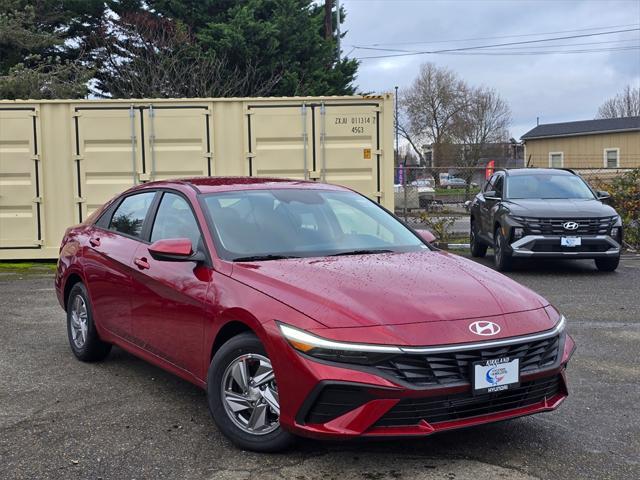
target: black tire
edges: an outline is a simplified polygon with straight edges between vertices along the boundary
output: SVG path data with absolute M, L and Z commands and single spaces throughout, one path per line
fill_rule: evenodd
M 222 395 L 224 390 L 223 384 L 225 371 L 238 357 L 248 354 L 256 354 L 269 358 L 262 344 L 253 333 L 247 332 L 234 337 L 221 346 L 214 356 L 210 365 L 207 378 L 207 397 L 209 409 L 216 424 L 223 434 L 237 446 L 242 449 L 259 452 L 276 452 L 284 450 L 291 445 L 295 437 L 278 425 L 274 431 L 262 434 L 253 434 L 243 430 L 232 420 L 223 403 Z
M 599 271 L 608 272 L 612 272 L 616 270 L 619 264 L 620 260 L 620 256 L 609 258 L 599 258 L 595 259 L 595 265 Z
M 494 263 L 497 270 L 503 272 L 510 271 L 513 267 L 513 258 L 511 254 L 508 250 L 508 243 L 502 232 L 502 230 L 499 226 L 494 233 Z
M 485 257 L 487 250 L 488 246 L 481 241 L 478 237 L 477 232 L 476 222 L 473 220 L 471 220 L 470 231 L 470 248 L 472 257 L 481 258 Z
M 70 347 L 74 355 L 80 360 L 84 362 L 93 362 L 100 361 L 107 357 L 112 347 L 112 345 L 101 340 L 95 327 L 91 305 L 86 287 L 83 283 L 78 282 L 71 289 L 67 302 L 67 331 Z M 72 325 L 76 325 L 74 318 L 74 312 L 78 312 L 74 307 L 80 300 L 84 306 L 86 314 L 85 330 L 85 335 L 84 340 L 78 340 L 74 339 L 74 329 Z

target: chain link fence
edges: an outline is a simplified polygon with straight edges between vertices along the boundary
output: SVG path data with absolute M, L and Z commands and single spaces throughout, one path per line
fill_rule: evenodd
M 466 167 L 452 166 L 430 167 L 406 166 L 396 167 L 394 180 L 395 213 L 408 223 L 418 228 L 429 228 L 441 238 L 460 239 L 467 236 L 469 227 L 468 212 L 465 202 L 472 200 L 482 188 L 488 179 L 497 169 L 493 167 Z M 586 167 L 572 169 L 596 189 L 603 189 L 614 180 L 631 171 L 633 168 L 600 168 Z

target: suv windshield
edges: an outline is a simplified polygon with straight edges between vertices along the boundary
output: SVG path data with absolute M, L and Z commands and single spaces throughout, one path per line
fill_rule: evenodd
M 508 177 L 507 186 L 506 198 L 511 199 L 594 199 L 594 195 L 587 185 L 580 177 L 572 175 L 556 174 L 552 173 L 548 174 L 514 175 Z
M 228 260 L 266 260 L 291 257 L 307 257 L 364 253 L 415 251 L 428 248 L 422 241 L 396 219 L 369 200 L 355 193 L 304 189 L 275 189 L 271 190 L 249 190 L 206 195 L 203 200 L 213 228 L 220 256 Z

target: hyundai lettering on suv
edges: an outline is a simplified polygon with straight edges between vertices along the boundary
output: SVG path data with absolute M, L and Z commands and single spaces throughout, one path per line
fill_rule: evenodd
M 489 247 L 493 248 L 495 265 L 498 270 L 505 271 L 511 269 L 514 258 L 541 258 L 594 259 L 597 268 L 602 271 L 614 271 L 619 263 L 622 242 L 623 230 L 620 217 L 613 208 L 601 202 L 609 196 L 607 192 L 593 191 L 581 177 L 570 170 L 528 168 L 500 171 L 491 176 L 482 190 L 470 204 L 470 243 L 472 256 L 483 257 Z
M 432 234 L 411 230 L 375 202 L 346 188 L 313 182 L 241 177 L 152 182 L 129 189 L 64 234 L 55 284 L 59 301 L 66 311 L 68 337 L 72 353 L 83 362 L 105 359 L 113 344 L 206 390 L 211 415 L 220 430 L 244 450 L 276 451 L 290 445 L 296 435 L 325 438 L 417 436 L 557 409 L 568 394 L 565 370 L 576 345 L 565 330 L 566 319 L 542 297 L 497 272 L 464 258 L 439 251 L 429 244 Z

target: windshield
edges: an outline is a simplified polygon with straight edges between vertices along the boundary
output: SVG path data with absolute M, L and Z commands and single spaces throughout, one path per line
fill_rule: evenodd
M 220 256 L 228 260 L 266 260 L 285 257 L 308 257 L 357 253 L 396 252 L 413 251 L 428 248 L 423 242 L 395 218 L 366 198 L 352 192 L 312 190 L 308 189 L 274 189 L 270 190 L 250 190 L 212 194 L 204 196 L 204 203 L 212 224 Z
M 507 186 L 506 198 L 511 199 L 594 199 L 593 193 L 586 184 L 580 177 L 572 175 L 554 174 L 549 174 L 513 175 L 508 177 Z

